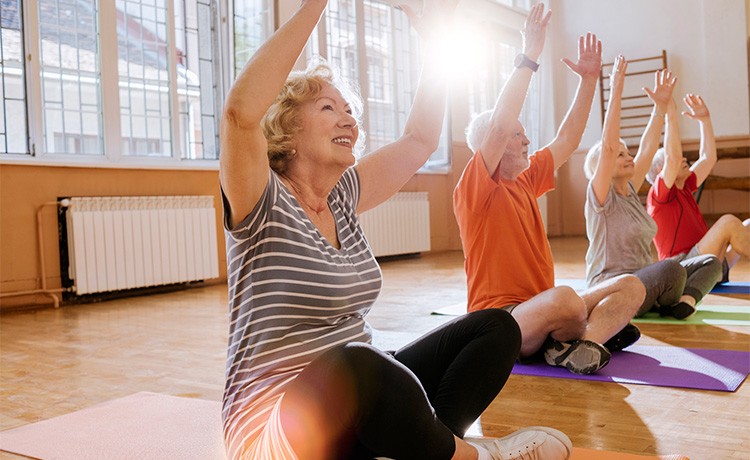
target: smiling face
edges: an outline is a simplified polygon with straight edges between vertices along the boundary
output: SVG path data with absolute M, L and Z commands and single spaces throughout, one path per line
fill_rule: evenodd
M 621 178 L 630 179 L 634 173 L 634 159 L 627 147 L 624 143 L 620 142 L 618 153 L 613 172 L 613 178 Z
M 514 178 L 528 168 L 530 164 L 528 154 L 528 146 L 530 142 L 526 136 L 524 127 L 517 119 L 512 128 L 511 137 L 508 143 L 499 165 L 501 175 L 505 177 L 512 177 Z
M 298 114 L 301 129 L 294 137 L 293 141 L 298 157 L 304 161 L 312 161 L 322 163 L 332 163 L 346 168 L 353 165 L 355 161 L 353 149 L 358 137 L 359 132 L 356 120 L 352 115 L 352 110 L 339 91 L 332 84 L 325 84 L 321 90 L 315 97 L 301 105 Z

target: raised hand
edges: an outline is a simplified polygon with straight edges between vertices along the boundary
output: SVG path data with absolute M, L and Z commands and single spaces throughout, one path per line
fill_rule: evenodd
M 417 12 L 409 5 L 405 3 L 396 5 L 396 8 L 402 10 L 407 16 L 411 25 L 417 32 L 421 39 L 431 44 L 440 44 L 440 40 L 448 35 L 445 33 L 450 30 L 455 11 L 459 0 L 423 0 L 421 11 Z
M 681 114 L 696 121 L 703 121 L 706 119 L 710 118 L 710 113 L 701 96 L 689 93 L 682 99 L 689 109 Z
M 672 95 L 676 81 L 676 77 L 666 68 L 655 73 L 655 82 L 654 89 L 642 88 L 662 113 L 665 112 L 668 107 L 669 101 L 672 100 Z
M 615 60 L 610 76 L 610 88 L 619 88 L 621 91 L 624 84 L 624 80 L 628 63 L 627 62 L 623 55 L 618 55 Z
M 580 36 L 578 42 L 578 62 L 574 63 L 567 58 L 563 58 L 562 62 L 566 64 L 571 70 L 582 78 L 591 78 L 598 79 L 601 67 L 601 62 L 602 48 L 601 41 L 597 39 L 596 34 L 588 33 L 584 36 Z
M 538 61 L 544 46 L 547 26 L 551 18 L 551 11 L 544 12 L 544 4 L 540 3 L 533 7 L 527 17 L 522 31 L 523 43 L 523 54 L 534 61 Z

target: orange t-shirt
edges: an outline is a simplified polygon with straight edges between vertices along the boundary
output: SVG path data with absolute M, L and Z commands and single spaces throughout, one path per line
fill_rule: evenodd
M 465 259 L 468 289 L 468 310 L 472 311 L 521 303 L 554 286 L 554 269 L 551 251 L 536 199 L 554 187 L 554 161 L 550 150 L 546 148 L 535 153 L 530 159 L 530 167 L 513 181 L 501 179 L 498 175 L 490 176 L 479 151 L 474 155 L 467 165 L 457 185 L 453 195 L 454 211 L 459 225 Z

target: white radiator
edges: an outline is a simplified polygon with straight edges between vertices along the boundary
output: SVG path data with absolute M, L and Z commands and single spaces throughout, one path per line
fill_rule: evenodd
M 68 276 L 74 283 L 74 290 L 78 295 L 187 282 L 219 277 L 215 210 L 212 196 L 144 196 L 140 197 L 75 197 L 60 201 L 60 206 L 67 207 L 66 218 L 69 263 Z
M 360 215 L 359 220 L 375 256 L 384 256 L 417 253 L 430 250 L 430 225 L 428 192 L 402 192 L 396 194 L 384 203 Z

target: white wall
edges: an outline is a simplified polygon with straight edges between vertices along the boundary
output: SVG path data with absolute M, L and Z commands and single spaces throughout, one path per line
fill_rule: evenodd
M 711 111 L 717 136 L 740 135 L 750 133 L 750 109 L 748 101 L 748 58 L 746 44 L 748 33 L 746 0 L 548 0 L 553 11 L 553 19 L 546 53 L 551 53 L 553 63 L 566 56 L 575 57 L 577 36 L 588 31 L 596 33 L 602 41 L 604 62 L 612 62 L 617 54 L 635 58 L 658 55 L 663 48 L 667 51 L 669 66 L 678 77 L 675 96 L 681 99 L 687 91 L 702 95 Z M 569 79 L 556 79 L 553 104 L 557 123 L 562 119 L 574 94 L 575 82 Z M 581 148 L 593 144 L 601 135 L 601 111 L 598 91 Z M 699 138 L 698 124 L 684 118 L 681 123 L 682 137 L 686 139 Z

